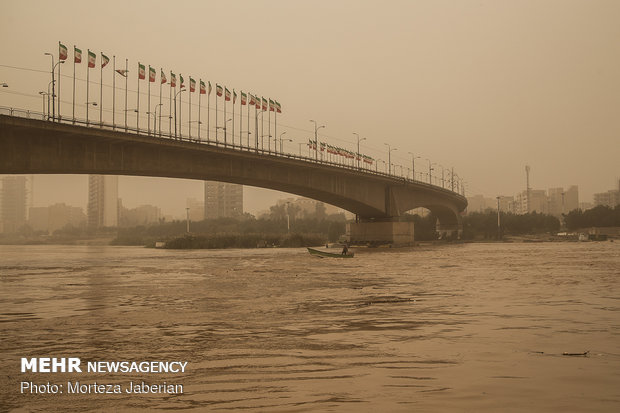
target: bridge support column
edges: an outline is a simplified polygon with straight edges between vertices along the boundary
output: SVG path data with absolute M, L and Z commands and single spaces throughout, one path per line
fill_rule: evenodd
M 346 234 L 348 242 L 352 244 L 365 245 L 378 245 L 389 244 L 393 246 L 411 246 L 414 242 L 414 222 L 409 222 L 386 221 L 384 222 L 359 222 L 347 224 Z

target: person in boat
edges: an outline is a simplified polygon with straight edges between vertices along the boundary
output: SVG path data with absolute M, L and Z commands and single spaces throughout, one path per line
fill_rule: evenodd
M 346 243 L 343 246 L 342 255 L 347 255 L 348 253 L 348 247 Z

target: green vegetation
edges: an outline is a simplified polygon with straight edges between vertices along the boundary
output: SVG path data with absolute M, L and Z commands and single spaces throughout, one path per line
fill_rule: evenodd
M 502 236 L 507 235 L 530 235 L 557 232 L 560 228 L 560 221 L 555 217 L 548 215 L 535 212 L 521 215 L 501 212 L 500 216 Z M 463 239 L 469 240 L 478 239 L 497 239 L 498 235 L 497 216 L 497 211 L 486 211 L 488 212 L 472 213 L 463 217 Z
M 611 227 L 620 226 L 620 205 L 616 205 L 614 209 L 607 206 L 599 206 L 583 211 L 579 209 L 578 210 L 574 210 L 564 215 L 566 226 L 569 231 L 573 231 L 581 228 L 596 227 Z

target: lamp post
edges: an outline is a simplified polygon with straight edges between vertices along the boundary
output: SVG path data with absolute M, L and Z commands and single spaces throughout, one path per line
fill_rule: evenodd
M 413 156 L 415 155 L 411 152 L 407 152 L 412 156 L 412 180 L 415 181 L 415 159 L 420 158 L 420 156 Z
M 280 145 L 280 153 L 282 153 L 282 136 L 287 133 L 285 132 L 287 131 L 283 132 L 279 135 Z M 274 141 L 274 151 L 277 152 L 277 150 L 275 150 L 277 147 L 277 139 L 279 138 L 275 138 Z
M 299 147 L 299 155 L 301 158 L 302 154 L 302 145 L 305 143 L 301 142 L 303 143 L 298 143 Z
M 432 184 L 432 172 L 434 168 L 432 168 L 432 165 L 435 165 L 435 163 L 431 163 L 430 159 L 426 158 L 429 164 L 429 184 Z
M 160 107 L 160 117 L 159 115 L 160 130 L 159 134 L 161 137 L 161 107 L 164 105 L 161 103 L 155 105 L 155 108 L 152 114 L 154 115 L 154 119 L 153 132 L 155 134 L 157 134 L 156 129 L 157 131 L 157 108 Z M 149 111 L 149 115 L 151 114 Z
M 261 105 L 261 110 L 257 110 L 255 114 L 255 151 L 258 152 L 258 141 L 259 137 L 258 128 L 258 115 L 263 113 L 265 110 L 262 109 L 262 107 Z M 261 144 L 261 149 L 263 149 L 262 146 Z
M 440 166 L 442 170 L 442 179 L 441 177 L 442 183 L 442 188 L 446 187 L 444 185 L 444 167 L 440 164 L 437 165 Z
M 54 61 L 54 57 L 52 53 L 47 53 L 47 52 L 43 54 L 51 57 L 51 68 L 52 97 L 52 117 L 55 117 L 55 105 L 54 101 L 55 97 L 55 85 L 54 72 L 55 66 Z
M 190 208 L 188 207 L 186 207 L 186 230 L 189 235 L 190 231 L 190 223 L 189 214 Z
M 384 145 L 388 146 L 388 174 L 392 175 L 391 174 L 391 152 L 397 150 L 397 148 L 392 149 L 390 145 L 388 143 L 384 143 Z
M 175 128 L 175 134 L 174 136 L 176 140 L 177 138 L 177 96 L 185 90 L 186 89 L 182 88 L 175 94 L 174 98 L 175 112 L 174 118 Z M 181 115 L 179 112 L 179 117 L 180 119 Z M 180 108 L 179 111 L 180 113 Z
M 283 139 L 281 136 L 280 139 L 280 154 L 283 154 L 283 141 L 293 142 L 293 140 L 291 139 Z
M 224 126 L 220 126 L 216 127 L 216 131 L 217 129 L 221 129 L 224 130 L 225 137 L 224 142 L 225 147 L 227 144 L 226 137 L 227 123 L 233 120 L 232 119 L 231 117 L 230 119 L 226 120 L 224 124 Z
M 353 133 L 357 138 L 357 152 L 356 156 L 357 160 L 357 166 L 359 170 L 360 168 L 360 157 L 361 159 L 360 150 L 360 142 L 366 140 L 366 138 L 360 138 L 358 133 Z
M 45 115 L 45 97 L 50 95 L 48 93 L 43 91 L 39 91 L 39 93 L 42 97 L 42 116 L 44 119 Z M 49 97 L 48 98 L 49 100 Z
M 319 127 L 317 127 L 317 122 L 314 120 L 310 120 L 310 122 L 313 122 L 315 126 L 315 143 L 316 149 L 315 158 L 318 162 L 318 155 L 319 149 L 318 136 L 317 131 L 318 133 L 318 129 L 325 128 L 325 125 L 323 125 Z

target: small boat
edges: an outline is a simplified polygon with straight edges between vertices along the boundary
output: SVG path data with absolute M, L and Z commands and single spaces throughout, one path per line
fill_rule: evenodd
M 333 253 L 319 250 L 307 247 L 308 252 L 312 255 L 316 256 L 320 258 L 326 257 L 337 258 L 353 258 L 355 253 L 349 252 L 346 254 L 337 253 Z

